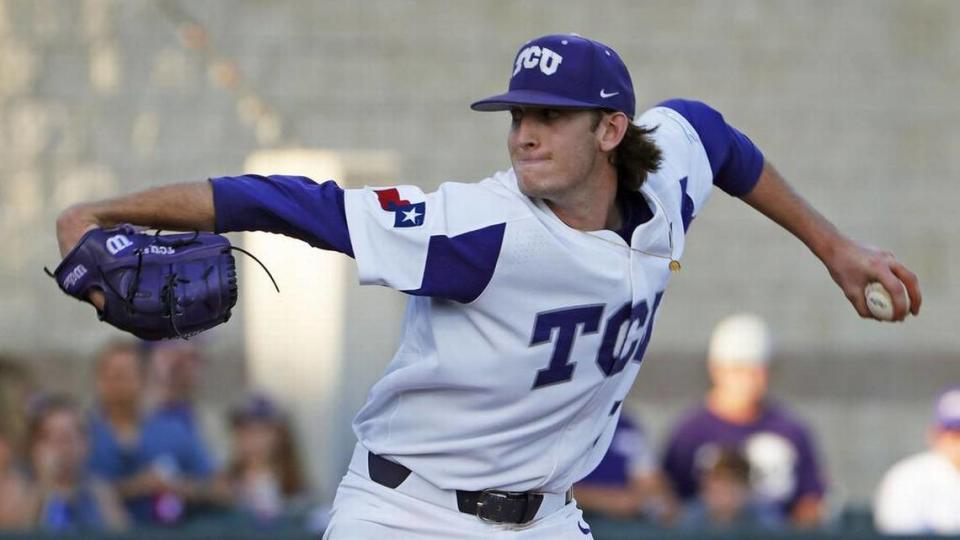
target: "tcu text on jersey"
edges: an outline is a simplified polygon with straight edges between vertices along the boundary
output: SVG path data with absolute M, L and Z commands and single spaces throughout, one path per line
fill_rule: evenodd
M 535 321 L 530 346 L 536 346 L 549 342 L 556 329 L 556 340 L 549 365 L 538 371 L 533 384 L 533 389 L 552 384 L 569 381 L 572 377 L 576 363 L 570 361 L 571 352 L 577 333 L 588 334 L 598 332 L 605 305 L 596 304 L 551 311 L 538 314 Z M 606 319 L 601 344 L 597 352 L 596 364 L 607 378 L 621 372 L 630 360 L 641 362 L 649 341 L 656 310 L 663 295 L 663 290 L 656 295 L 651 311 L 646 300 L 632 305 L 628 301 Z
M 563 59 L 562 56 L 548 48 L 536 46 L 530 46 L 522 50 L 518 55 L 515 64 L 514 76 L 522 69 L 532 69 L 539 66 L 540 71 L 546 75 L 551 75 L 556 72 Z

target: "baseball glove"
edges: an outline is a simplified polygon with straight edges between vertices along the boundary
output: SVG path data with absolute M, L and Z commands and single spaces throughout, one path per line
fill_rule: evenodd
M 63 260 L 51 275 L 65 293 L 82 301 L 89 301 L 88 296 L 92 289 L 99 289 L 105 296 L 104 307 L 98 310 L 99 319 L 145 340 L 155 340 L 178 337 L 183 339 L 228 321 L 238 297 L 238 288 L 235 261 L 230 250 L 237 250 L 249 255 L 263 267 L 262 263 L 244 250 L 231 245 L 226 237 L 212 233 L 146 234 L 126 225 L 113 229 L 93 229 L 87 232 Z

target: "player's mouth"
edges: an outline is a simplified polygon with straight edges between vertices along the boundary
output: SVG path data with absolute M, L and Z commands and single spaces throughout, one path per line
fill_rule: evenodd
M 517 158 L 515 161 L 516 165 L 520 167 L 527 167 L 541 165 L 545 164 L 551 159 L 546 157 L 525 157 L 521 158 Z

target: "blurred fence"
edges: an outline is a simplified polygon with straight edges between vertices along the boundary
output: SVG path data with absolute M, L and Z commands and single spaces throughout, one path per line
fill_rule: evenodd
M 600 522 L 591 524 L 594 540 L 759 540 L 772 539 L 795 540 L 878 540 L 889 537 L 871 531 L 849 532 L 791 532 L 775 533 L 760 531 L 733 530 L 722 532 L 691 531 L 687 532 L 665 531 L 660 529 L 640 527 L 634 524 L 610 522 Z M 113 540 L 316 540 L 320 536 L 312 533 L 291 531 L 279 532 L 224 529 L 226 530 L 181 532 L 169 531 L 136 531 L 124 534 L 103 534 L 95 537 Z M 43 539 L 86 540 L 91 538 L 90 533 L 59 534 L 23 533 L 25 534 L 0 534 L 0 540 L 39 540 Z M 944 536 L 919 535 L 921 536 L 896 536 L 901 540 L 944 540 Z
M 642 522 L 614 520 L 588 515 L 588 520 L 595 540 L 837 540 L 878 540 L 891 537 L 879 534 L 872 528 L 869 510 L 858 508 L 846 511 L 839 521 L 826 530 L 792 532 L 776 532 L 748 529 L 732 529 L 721 531 L 690 530 L 682 531 L 659 528 Z M 112 540 L 317 540 L 322 534 L 307 531 L 302 520 L 288 520 L 272 527 L 252 526 L 249 522 L 227 521 L 197 523 L 185 529 L 139 529 L 121 534 L 108 534 L 74 533 L 66 534 L 32 533 L 0 534 L 0 540 L 33 540 L 54 539 L 75 540 L 97 538 Z M 943 539 L 948 537 L 928 535 L 896 536 L 899 540 Z

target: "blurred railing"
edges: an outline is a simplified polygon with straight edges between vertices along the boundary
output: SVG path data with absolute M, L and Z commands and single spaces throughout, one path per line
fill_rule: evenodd
M 665 529 L 640 522 L 612 520 L 590 515 L 588 519 L 595 540 L 836 540 L 877 540 L 894 537 L 898 540 L 943 540 L 949 537 L 926 535 L 889 537 L 876 532 L 868 522 L 869 514 L 856 512 L 847 515 L 830 529 L 810 531 L 775 532 L 759 530 L 736 529 L 724 531 L 683 530 Z M 40 532 L 16 533 L 0 533 L 0 540 L 85 540 L 102 538 L 108 540 L 318 540 L 321 535 L 306 530 L 305 519 L 291 519 L 269 526 L 255 525 L 248 521 L 230 520 L 217 520 L 195 523 L 187 527 L 172 529 L 137 529 L 124 533 L 98 533 L 84 532 L 56 534 Z
M 594 540 L 767 540 L 878 540 L 888 538 L 900 540 L 945 540 L 944 536 L 906 536 L 888 537 L 870 531 L 856 532 L 801 532 L 781 533 L 734 530 L 721 533 L 701 531 L 677 532 L 645 527 L 627 523 L 591 523 Z M 102 538 L 108 540 L 318 540 L 320 535 L 301 531 L 297 532 L 255 531 L 231 529 L 202 531 L 196 530 L 137 530 L 122 534 L 102 534 L 78 533 L 62 534 L 34 533 L 0 534 L 0 540 L 89 540 L 93 538 Z

